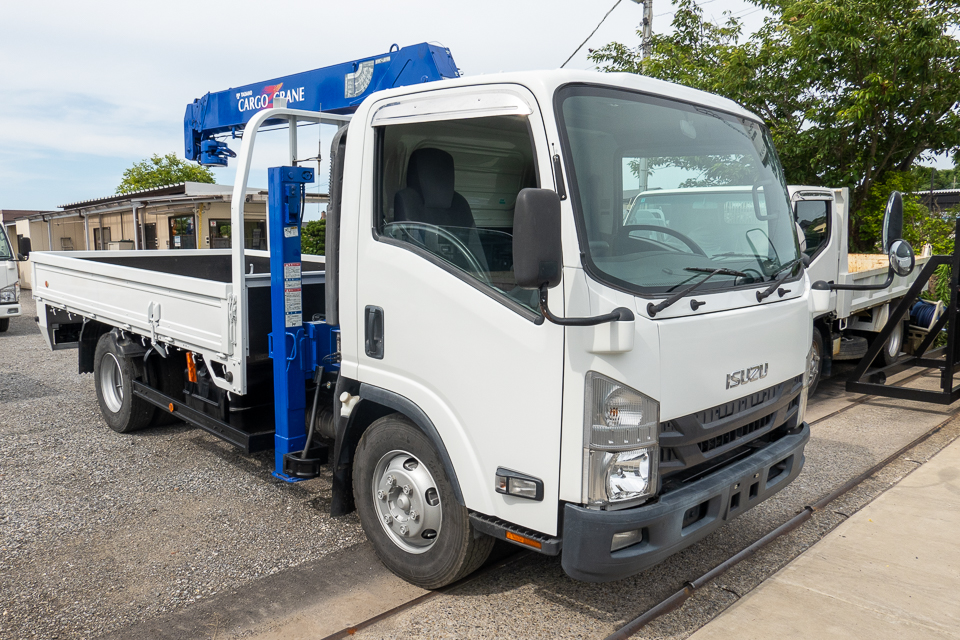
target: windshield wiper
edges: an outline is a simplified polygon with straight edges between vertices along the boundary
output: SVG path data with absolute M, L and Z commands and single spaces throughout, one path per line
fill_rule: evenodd
M 765 298 L 770 296 L 774 291 L 778 291 L 778 294 L 781 298 L 790 291 L 786 289 L 780 289 L 780 285 L 788 278 L 790 277 L 791 271 L 788 271 L 785 275 L 775 281 L 766 289 L 762 292 L 758 291 L 756 295 L 758 302 L 762 302 Z M 804 259 L 798 258 L 780 266 L 770 277 L 773 278 L 780 273 L 795 266 Z
M 671 297 L 656 305 L 651 302 L 647 306 L 647 313 L 651 318 L 693 291 L 703 284 L 715 275 L 726 275 L 740 277 L 750 277 L 745 273 L 731 269 L 723 268 L 712 269 L 700 267 L 687 267 L 683 270 L 700 273 L 708 273 L 707 277 L 682 290 Z

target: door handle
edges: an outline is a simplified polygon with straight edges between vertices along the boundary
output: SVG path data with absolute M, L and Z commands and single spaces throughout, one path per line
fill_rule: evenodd
M 368 357 L 379 359 L 383 359 L 384 349 L 384 313 L 382 308 L 369 305 L 365 307 L 365 352 Z

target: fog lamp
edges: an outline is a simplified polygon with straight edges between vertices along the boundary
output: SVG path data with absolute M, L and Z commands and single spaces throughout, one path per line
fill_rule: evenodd
M 612 538 L 611 548 L 611 552 L 626 548 L 642 541 L 643 539 L 643 529 L 638 529 L 634 530 L 614 534 Z

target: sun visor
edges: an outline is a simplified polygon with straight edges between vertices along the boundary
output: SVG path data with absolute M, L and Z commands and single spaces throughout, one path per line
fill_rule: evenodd
M 372 124 L 378 126 L 392 124 L 511 115 L 520 116 L 529 116 L 532 112 L 531 107 L 519 96 L 510 92 L 499 91 L 486 93 L 471 92 L 460 95 L 446 95 L 442 97 L 418 99 L 388 103 L 377 109 L 373 117 Z

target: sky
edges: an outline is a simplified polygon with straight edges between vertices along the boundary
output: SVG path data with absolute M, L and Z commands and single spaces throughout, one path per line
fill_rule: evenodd
M 113 194 L 125 168 L 152 155 L 174 152 L 183 158 L 183 117 L 185 105 L 203 94 L 386 52 L 392 44 L 440 43 L 450 49 L 462 75 L 558 68 L 594 28 L 616 0 L 485 0 L 479 3 L 422 0 L 331 2 L 220 0 L 147 2 L 54 0 L 45 2 L 5 3 L 0 30 L 0 86 L 5 87 L 0 105 L 0 209 L 54 210 L 60 205 Z M 566 68 L 592 69 L 586 52 L 615 40 L 636 47 L 643 8 L 631 0 L 622 0 Z M 704 15 L 721 22 L 725 10 L 743 17 L 748 32 L 760 27 L 765 12 L 742 0 L 702 0 Z M 668 0 L 654 0 L 654 31 L 668 32 L 674 7 Z M 269 152 L 256 158 L 252 186 L 266 185 L 266 167 L 278 164 Z M 318 126 L 300 133 L 301 148 L 316 148 Z M 219 184 L 233 184 L 234 166 L 214 171 Z M 326 154 L 332 129 L 319 141 Z M 328 169 L 322 164 L 318 175 L 324 180 Z

